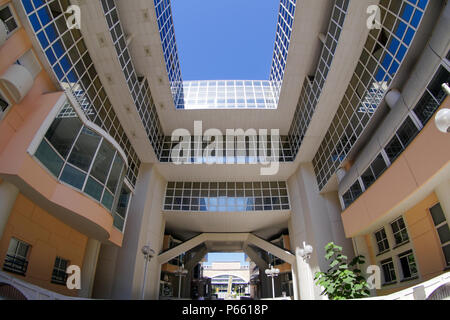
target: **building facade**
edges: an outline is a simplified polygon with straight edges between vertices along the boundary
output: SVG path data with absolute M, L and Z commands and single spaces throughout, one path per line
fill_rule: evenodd
M 275 282 L 275 296 L 287 295 L 295 299 L 326 299 L 313 281 L 315 272 L 329 269 L 324 247 L 331 242 L 341 245 L 346 256 L 365 255 L 366 266 L 379 266 L 382 284 L 371 294 L 380 296 L 406 289 L 446 273 L 450 264 L 450 135 L 440 132 L 433 121 L 437 111 L 450 108 L 449 96 L 442 85 L 450 82 L 450 5 L 443 0 L 281 0 L 276 25 L 274 52 L 269 79 L 183 82 L 169 0 L 140 1 L 136 0 L 0 0 L 0 294 L 31 299 L 43 298 L 159 299 L 167 296 L 189 298 L 200 279 L 198 266 L 208 252 L 245 252 L 251 262 L 248 279 L 253 297 L 272 298 L 272 283 L 264 272 L 273 265 L 281 271 Z M 79 266 L 81 289 L 69 289 L 67 267 Z M 146 244 L 154 251 L 150 258 L 141 252 Z M 308 244 L 314 250 L 305 255 Z

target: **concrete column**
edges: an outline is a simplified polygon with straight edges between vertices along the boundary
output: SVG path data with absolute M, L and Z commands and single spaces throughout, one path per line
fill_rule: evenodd
M 439 200 L 440 204 L 442 208 L 447 221 L 450 225 L 450 180 L 449 180 L 442 182 L 435 190 L 435 192 Z
M 341 209 L 337 192 L 331 192 L 323 194 L 319 191 L 316 178 L 313 167 L 311 163 L 305 163 L 300 165 L 298 170 L 288 181 L 291 204 L 291 217 L 288 225 L 292 251 L 296 252 L 303 247 L 303 242 L 313 247 L 313 252 L 307 263 L 300 257 L 296 253 L 298 291 L 300 299 L 309 299 L 313 298 L 311 291 L 311 283 L 314 283 L 314 274 L 319 271 L 326 271 L 329 267 L 329 262 L 325 258 L 325 247 L 328 243 L 332 242 L 343 247 L 343 253 L 351 259 L 353 256 L 353 246 L 351 240 L 346 238 L 340 215 Z M 323 291 L 319 287 L 314 285 L 314 299 L 325 299 L 319 294 Z
M 299 295 L 298 276 L 298 271 L 297 264 L 296 261 L 294 265 L 293 263 L 292 266 L 291 270 L 292 276 L 293 288 L 294 300 L 299 300 Z
M 299 295 L 301 300 L 315 300 L 316 296 L 316 292 L 314 281 L 314 277 L 311 269 L 308 262 L 309 259 L 301 257 L 298 247 L 296 251 L 296 262 L 298 270 L 300 288 L 299 289 Z
M 116 263 L 119 247 L 115 246 L 116 245 L 101 244 L 100 251 L 97 263 L 97 268 L 95 276 L 93 292 L 92 297 L 96 299 L 111 299 L 112 289 L 114 282 Z
M 10 214 L 19 193 L 19 189 L 12 184 L 6 181 L 2 180 L 0 183 L 0 239 L 2 238 L 4 230 L 8 221 Z
M 101 243 L 97 240 L 90 238 L 87 243 L 85 251 L 85 255 L 83 261 L 83 265 L 81 269 L 81 288 L 78 293 L 80 297 L 87 298 L 91 298 L 92 294 L 97 264 Z
M 165 224 L 164 218 L 161 211 L 164 195 L 166 182 L 152 164 L 142 164 L 139 173 L 134 195 L 132 199 L 127 221 L 127 227 L 125 231 L 122 246 L 118 251 L 115 271 L 114 284 L 112 290 L 112 299 L 141 299 L 145 268 L 145 261 L 141 250 L 144 245 L 148 245 L 155 251 L 156 255 L 149 262 L 147 268 L 147 276 L 144 299 L 159 299 L 159 289 L 161 265 L 158 260 L 157 256 L 162 249 Z

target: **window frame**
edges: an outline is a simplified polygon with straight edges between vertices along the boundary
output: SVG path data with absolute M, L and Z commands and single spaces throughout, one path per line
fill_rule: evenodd
M 385 286 L 397 283 L 398 282 L 397 277 L 397 273 L 395 267 L 394 260 L 390 257 L 380 262 L 380 266 L 383 273 L 383 284 L 381 285 Z M 393 272 L 394 276 L 390 281 L 386 281 L 386 273 L 384 267 L 385 265 L 389 265 L 389 270 L 390 274 L 389 275 L 390 279 L 392 277 L 392 273 L 390 272 Z
M 443 209 L 441 205 L 441 202 L 437 202 L 437 203 L 429 208 L 428 209 L 429 215 L 430 213 L 430 218 L 433 224 L 436 234 L 438 240 L 441 248 L 444 262 L 444 267 L 447 268 L 445 269 L 450 268 L 450 262 L 447 262 L 447 260 L 444 251 L 444 247 L 450 246 L 450 241 L 448 241 L 444 243 L 442 243 L 440 236 L 438 232 L 438 229 L 446 225 L 447 224 L 450 228 L 450 226 L 445 216 L 445 213 L 443 212 L 445 220 L 437 225 L 434 222 L 434 221 L 431 210 L 436 207 L 440 206 L 442 211 L 444 210 Z
M 51 283 L 59 285 L 66 285 L 68 275 L 67 272 L 67 267 L 70 266 L 70 260 L 65 259 L 59 256 L 56 256 L 54 265 L 52 270 Z M 55 277 L 54 275 L 55 271 L 58 272 L 64 272 L 65 276 L 64 275 L 64 280 L 60 280 Z M 60 266 L 56 266 L 56 262 L 59 260 L 62 261 L 66 262 L 66 268 L 64 271 Z
M 9 2 L 3 5 L 0 5 L 0 11 L 8 7 L 11 13 L 11 18 L 7 19 L 8 20 L 12 18 L 13 19 L 17 27 L 11 31 L 8 31 L 7 34 L 7 39 L 8 39 L 14 35 L 21 27 L 20 21 L 18 18 L 17 14 L 13 5 L 12 2 Z M 5 27 L 6 25 L 6 21 L 1 20 L 5 23 Z
M 374 232 L 374 238 L 377 245 L 378 251 L 378 255 L 381 255 L 389 251 L 390 251 L 390 245 L 388 237 L 386 231 L 385 227 L 383 227 Z M 384 238 L 381 239 L 381 241 L 378 241 L 377 238 L 377 234 L 381 232 L 384 232 Z M 380 250 L 380 243 L 383 244 L 384 250 Z M 387 243 L 387 247 L 385 247 L 385 242 Z
M 398 262 L 399 268 L 402 278 L 399 282 L 403 282 L 418 279 L 419 277 L 419 273 L 417 261 L 414 253 L 412 249 L 411 249 L 397 255 Z M 402 259 L 407 259 L 407 263 L 409 271 L 411 275 L 408 277 L 405 276 L 405 272 L 403 266 Z M 411 270 L 411 263 L 408 258 L 410 258 L 408 257 L 412 256 L 414 260 L 413 262 L 416 270 L 416 273 L 413 274 Z
M 7 103 L 7 107 L 3 110 L 0 109 L 0 121 L 5 118 L 7 114 L 10 110 L 13 105 L 13 104 L 7 94 L 5 94 L 6 90 L 4 90 L 0 85 L 0 99 L 6 102 Z
M 394 249 L 399 247 L 405 244 L 409 243 L 410 239 L 407 226 L 404 218 L 402 217 L 404 216 L 401 216 L 397 218 L 389 223 L 389 224 L 391 227 L 392 234 L 394 238 L 395 244 L 395 245 Z M 398 224 L 397 226 L 399 229 L 396 233 L 393 228 L 393 224 L 397 224 L 401 219 L 404 225 L 404 228 L 400 228 L 400 227 Z M 403 237 L 401 234 L 401 233 L 404 229 L 406 231 L 407 239 L 403 239 Z M 398 234 L 400 233 L 402 240 L 401 242 L 397 242 L 396 235 L 397 234 Z
M 25 276 L 28 268 L 29 260 L 30 253 L 32 246 L 28 243 L 15 237 L 11 237 L 3 264 L 2 268 L 4 271 L 20 275 Z M 20 245 L 22 245 L 26 246 L 26 251 L 27 249 L 25 256 L 19 255 L 17 252 Z M 22 260 L 23 264 L 22 269 L 22 271 L 14 268 L 16 259 L 18 260 Z M 10 254 L 10 248 L 13 240 L 14 241 L 16 242 L 16 246 L 14 250 L 14 255 Z M 8 258 L 13 259 L 12 266 L 13 267 L 9 267 L 5 266 Z

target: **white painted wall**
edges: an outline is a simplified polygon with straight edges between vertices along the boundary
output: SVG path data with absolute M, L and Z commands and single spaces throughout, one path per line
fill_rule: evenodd
M 334 243 L 343 247 L 343 253 L 351 259 L 354 255 L 353 249 L 353 245 L 350 239 L 346 239 L 340 216 L 340 204 L 338 198 L 337 193 L 320 194 L 318 188 L 312 164 L 310 163 L 300 164 L 298 171 L 288 180 L 291 203 L 291 218 L 289 222 L 289 231 L 292 251 L 296 252 L 298 248 L 303 248 L 303 242 L 313 246 L 313 252 L 310 259 L 308 269 L 301 260 L 301 258 L 297 259 L 299 270 L 298 275 L 300 298 L 309 296 L 304 289 L 305 281 L 311 281 L 317 271 L 326 271 L 329 267 L 329 263 L 325 258 L 325 247 L 328 243 L 333 241 Z M 315 299 L 324 299 L 320 294 L 322 289 L 315 286 L 314 293 Z M 305 272 L 309 273 L 307 276 Z
M 161 211 L 165 188 L 166 183 L 163 179 L 151 164 L 142 164 L 139 174 L 135 192 L 128 215 L 127 225 L 122 246 L 118 251 L 114 281 L 111 297 L 113 299 L 140 299 L 144 274 L 144 257 L 140 250 L 143 246 L 148 244 L 158 254 L 162 249 L 165 222 Z M 145 291 L 145 299 L 157 299 L 159 295 L 160 265 L 155 256 L 148 265 L 147 278 L 147 283 Z

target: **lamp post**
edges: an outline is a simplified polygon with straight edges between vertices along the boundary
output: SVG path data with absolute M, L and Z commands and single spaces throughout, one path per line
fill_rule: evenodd
M 145 294 L 146 282 L 147 278 L 147 274 L 148 264 L 151 259 L 155 254 L 154 250 L 148 245 L 146 245 L 142 247 L 141 251 L 144 256 L 144 277 L 143 282 L 141 295 L 141 299 L 144 300 Z
M 449 133 L 450 131 L 450 109 L 444 108 L 439 111 L 436 115 L 435 119 L 435 123 L 438 130 L 444 133 Z M 449 84 L 445 83 L 441 85 L 443 89 L 446 94 L 446 95 L 450 95 L 450 88 Z
M 265 270 L 265 273 L 267 276 L 272 278 L 272 286 L 273 298 L 275 298 L 274 278 L 278 276 L 280 272 L 280 270 L 276 268 L 275 268 L 271 265 L 269 265 L 270 268 Z
M 182 264 L 175 273 L 179 278 L 178 292 L 178 296 L 179 300 L 181 297 L 181 281 L 182 277 L 186 276 L 188 272 L 188 270 L 184 269 L 184 264 Z

